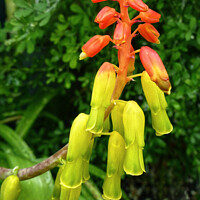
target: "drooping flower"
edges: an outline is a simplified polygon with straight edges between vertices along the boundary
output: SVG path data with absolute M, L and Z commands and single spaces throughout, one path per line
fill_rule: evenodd
M 145 12 L 149 9 L 147 5 L 141 0 L 128 0 L 128 5 L 134 9 L 140 12 Z
M 87 57 L 93 57 L 98 53 L 106 46 L 108 45 L 111 39 L 109 35 L 103 35 L 105 36 L 97 35 L 93 37 L 82 47 L 82 53 L 80 55 L 79 59 L 82 60 L 86 58 Z
M 158 38 L 160 35 L 159 33 L 153 25 L 149 23 L 143 23 L 145 24 L 141 24 L 138 26 L 138 30 L 141 35 L 148 41 L 150 42 L 159 44 L 160 42 Z
M 155 82 L 162 91 L 168 94 L 170 94 L 171 89 L 171 85 L 169 79 L 168 74 L 162 61 L 156 51 L 147 46 L 143 46 L 140 51 L 140 55 L 139 53 L 140 59 L 145 69 L 149 75 L 152 81 Z
M 98 71 L 96 76 L 95 79 L 92 93 L 91 104 L 90 102 L 91 108 L 89 118 L 88 120 L 86 129 L 91 132 L 94 133 L 101 133 L 103 129 L 105 111 L 108 106 L 110 105 L 112 94 L 114 89 L 116 76 L 113 64 L 112 64 L 108 62 L 104 62 Z
M 139 16 L 143 22 L 151 23 L 155 23 L 159 22 L 159 20 L 161 16 L 160 14 L 150 9 L 148 11 L 144 12 L 140 12 Z
M 173 127 L 168 117 L 166 112 L 167 104 L 164 94 L 160 89 L 150 78 L 147 72 L 145 70 L 142 74 L 141 79 L 142 86 L 146 99 L 151 111 L 152 123 L 152 127 L 155 129 L 156 133 L 157 136 L 161 136 L 161 135 L 170 133 L 173 129 Z

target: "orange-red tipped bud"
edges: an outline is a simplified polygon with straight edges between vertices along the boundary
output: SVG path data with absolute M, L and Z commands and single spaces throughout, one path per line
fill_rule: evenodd
M 140 17 L 142 21 L 149 23 L 155 23 L 159 22 L 159 20 L 161 16 L 160 14 L 150 9 L 148 11 L 144 12 L 140 12 L 139 17 Z
M 148 41 L 150 42 L 159 44 L 160 42 L 158 38 L 160 35 L 156 28 L 152 25 L 150 23 L 146 23 L 144 24 L 140 24 L 138 28 L 139 33 Z
M 119 17 L 120 14 L 117 12 L 116 11 L 114 8 L 111 8 L 107 6 L 103 8 L 98 14 L 95 19 L 95 22 L 98 23 L 99 23 L 99 28 L 104 29 L 112 24 L 116 22 Z
M 145 69 L 149 75 L 152 81 L 154 81 L 162 91 L 168 94 L 170 94 L 171 86 L 169 79 L 168 74 L 162 61 L 158 54 L 154 50 L 149 47 L 145 46 L 143 46 L 140 51 L 140 55 L 139 53 L 140 59 Z
M 96 55 L 98 53 L 109 43 L 111 39 L 109 35 L 101 36 L 102 35 L 97 35 L 93 37 L 82 47 L 82 51 L 83 51 L 80 55 L 80 60 L 81 60 L 87 57 L 92 57 Z
M 105 1 L 108 1 L 106 0 L 90 0 L 94 3 L 97 3 Z
M 140 12 L 145 12 L 149 9 L 147 5 L 141 0 L 128 0 L 128 5 L 134 9 Z
M 115 29 L 113 38 L 113 42 L 117 45 L 119 45 L 125 43 L 127 39 L 130 35 L 131 31 L 130 28 L 127 23 L 123 22 L 119 22 L 121 23 L 118 23 Z

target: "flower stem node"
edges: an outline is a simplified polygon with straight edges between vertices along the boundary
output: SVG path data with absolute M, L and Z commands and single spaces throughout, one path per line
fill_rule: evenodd
M 110 62 L 105 62 L 99 69 L 95 78 L 94 83 L 92 94 L 91 103 L 91 109 L 89 118 L 87 123 L 86 130 L 91 132 L 95 134 L 98 134 L 102 132 L 103 128 L 105 111 L 106 109 L 110 104 L 112 95 L 115 85 L 116 76 L 115 71 L 113 64 L 109 63 Z
M 160 89 L 150 78 L 147 72 L 145 70 L 142 74 L 141 79 L 142 86 L 146 99 L 151 111 L 152 121 L 152 125 L 156 132 L 156 135 L 159 136 L 170 133 L 173 129 L 173 127 L 168 117 L 166 112 L 167 104 L 164 94 Z
M 141 62 L 142 62 L 143 66 L 153 82 L 155 82 L 158 87 L 164 92 L 168 94 L 170 94 L 171 89 L 171 85 L 170 83 L 168 74 L 162 61 L 158 54 L 154 50 L 147 46 L 143 46 L 140 51 L 140 54 L 139 54 Z

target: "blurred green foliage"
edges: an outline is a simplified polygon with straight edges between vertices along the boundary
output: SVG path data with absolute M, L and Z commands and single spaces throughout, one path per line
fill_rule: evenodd
M 102 63 L 107 60 L 117 65 L 117 54 L 111 43 L 95 57 L 82 61 L 78 60 L 82 45 L 90 38 L 97 34 L 113 34 L 113 27 L 102 30 L 98 29 L 98 25 L 94 23 L 94 19 L 100 9 L 106 5 L 112 6 L 119 10 L 116 2 L 103 2 L 99 4 L 94 4 L 89 0 L 79 1 L 42 0 L 38 1 L 28 0 L 14 0 L 16 7 L 12 19 L 6 21 L 5 26 L 0 28 L 0 123 L 5 128 L 0 130 L 0 165 L 13 167 L 8 160 L 28 159 L 18 150 L 14 150 L 18 141 L 23 142 L 23 148 L 34 151 L 35 156 L 27 158 L 33 162 L 36 158 L 44 158 L 50 156 L 68 142 L 70 126 L 74 118 L 81 112 L 89 113 L 91 92 L 95 74 Z M 127 86 L 121 98 L 128 100 L 136 100 L 143 108 L 146 118 L 146 143 L 144 151 L 145 162 L 147 173 L 139 177 L 125 177 L 121 184 L 127 195 L 124 199 L 183 199 L 199 199 L 200 159 L 200 85 L 200 16 L 199 12 L 200 4 L 199 0 L 176 0 L 172 1 L 162 0 L 144 0 L 151 8 L 162 14 L 161 22 L 155 25 L 161 34 L 159 45 L 151 44 L 144 40 L 140 35 L 133 40 L 133 45 L 136 49 L 144 45 L 150 46 L 156 50 L 162 58 L 170 77 L 172 85 L 172 94 L 166 98 L 169 104 L 168 113 L 174 127 L 172 134 L 161 137 L 156 137 L 151 127 L 151 119 L 149 109 L 144 97 L 139 79 Z M 107 146 L 107 136 L 96 141 L 91 161 L 93 165 L 91 178 L 101 190 L 102 176 L 100 172 L 96 172 L 95 166 L 105 171 Z M 15 134 L 17 138 L 13 144 L 3 131 L 12 128 L 11 134 Z M 142 72 L 143 69 L 137 56 L 136 65 L 136 72 Z M 130 17 L 137 13 L 130 10 Z M 7 3 L 8 7 L 13 5 Z M 20 155 L 20 159 L 15 158 Z

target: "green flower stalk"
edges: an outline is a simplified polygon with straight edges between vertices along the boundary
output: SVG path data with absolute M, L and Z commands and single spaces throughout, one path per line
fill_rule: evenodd
M 106 62 L 105 62 L 99 69 L 95 78 L 92 94 L 91 103 L 91 109 L 87 125 L 86 130 L 91 132 L 95 134 L 100 134 L 103 130 L 104 117 L 106 108 L 110 105 L 111 101 L 112 94 L 115 86 L 116 76 L 113 64 Z
M 165 99 L 164 93 L 150 78 L 147 72 L 145 70 L 142 74 L 141 79 L 142 87 L 147 101 L 151 111 L 152 121 L 152 126 L 156 132 L 156 135 L 159 136 L 170 133 L 173 129 L 173 127 L 166 113 L 167 103 Z
M 116 200 L 121 198 L 122 194 L 121 187 L 121 176 L 123 173 L 123 164 L 125 149 L 125 145 L 123 137 L 117 132 L 115 131 L 113 131 L 109 139 L 108 150 L 107 170 L 106 177 L 104 181 L 103 188 L 103 198 L 106 199 L 112 199 Z

